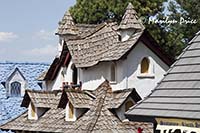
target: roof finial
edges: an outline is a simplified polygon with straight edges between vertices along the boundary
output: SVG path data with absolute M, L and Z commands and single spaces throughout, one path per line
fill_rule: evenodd
M 58 34 L 73 34 L 73 35 L 77 34 L 75 25 L 72 17 L 69 11 L 66 11 L 66 12 L 63 17 L 62 19 L 63 20 L 59 22 Z
M 138 19 L 137 13 L 134 9 L 133 5 L 130 3 L 129 3 L 126 9 L 126 11 L 119 26 L 119 29 L 130 29 L 143 30 L 144 28 L 144 26 L 139 18 Z
M 129 2 L 127 8 L 125 9 L 134 9 L 133 4 L 132 6 L 131 2 Z

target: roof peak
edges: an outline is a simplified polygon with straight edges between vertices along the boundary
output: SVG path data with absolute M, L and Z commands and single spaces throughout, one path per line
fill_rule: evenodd
M 62 19 L 67 19 L 67 18 L 71 20 L 72 19 L 73 21 L 72 16 L 69 10 L 67 10 L 64 15 Z
M 131 2 L 129 2 L 127 8 L 125 9 L 134 9 L 134 8 Z
M 137 15 L 137 13 L 134 9 L 133 5 L 130 3 L 129 3 L 127 7 L 123 17 L 122 16 L 122 20 L 119 26 L 119 29 L 133 29 L 140 30 L 144 30 L 145 27 L 144 26 L 142 23 L 142 22 Z
M 70 12 L 68 11 L 66 11 L 62 19 L 59 23 L 59 28 L 57 29 L 63 29 L 62 34 L 77 34 L 76 30 L 77 28 L 76 27 L 73 19 Z

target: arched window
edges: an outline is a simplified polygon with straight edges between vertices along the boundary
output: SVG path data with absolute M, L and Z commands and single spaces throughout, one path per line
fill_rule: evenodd
M 35 105 L 34 107 L 33 103 L 31 103 L 31 117 L 34 118 L 35 116 Z
M 12 82 L 11 85 L 11 96 L 21 96 L 21 84 L 19 82 L 15 81 L 16 82 Z
M 149 66 L 150 62 L 148 58 L 144 57 L 141 62 L 141 73 L 144 74 L 142 73 L 146 74 L 144 73 L 149 73 Z
M 127 101 L 125 104 L 125 112 L 129 110 L 129 108 L 133 106 L 135 104 L 131 101 Z
M 111 81 L 116 81 L 116 67 L 114 63 L 112 63 L 111 66 Z
M 68 116 L 69 114 L 69 119 L 73 119 L 74 115 L 74 109 L 73 105 L 69 102 L 69 111 Z
M 72 80 L 73 84 L 77 84 L 77 77 L 78 75 L 76 66 L 74 64 L 71 66 L 72 72 Z

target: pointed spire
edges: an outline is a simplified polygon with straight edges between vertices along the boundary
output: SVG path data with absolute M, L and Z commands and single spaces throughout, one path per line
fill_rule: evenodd
M 119 29 L 130 29 L 143 30 L 145 28 L 141 21 L 138 17 L 136 11 L 134 9 L 133 5 L 130 3 L 129 3 L 126 9 L 126 11 L 118 28 Z
M 64 15 L 62 19 L 59 23 L 58 34 L 69 34 L 76 35 L 77 33 L 77 29 L 75 25 L 72 17 L 69 11 L 67 11 Z

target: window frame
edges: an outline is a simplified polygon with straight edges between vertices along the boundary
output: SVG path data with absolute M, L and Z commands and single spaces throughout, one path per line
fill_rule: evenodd
M 75 121 L 76 119 L 76 113 L 77 113 L 75 108 L 71 102 L 69 100 L 65 109 L 65 121 Z M 71 116 L 73 117 L 70 117 L 70 111 L 72 111 L 72 115 Z M 72 107 L 71 109 L 69 108 Z
M 140 73 L 143 74 L 149 74 L 150 72 L 149 68 L 150 70 L 150 62 L 149 58 L 145 57 L 141 60 L 140 67 Z
M 69 106 L 68 111 L 68 119 L 74 119 L 74 109 L 73 105 L 69 102 L 68 108 Z
M 36 117 L 36 109 L 33 103 L 31 101 L 30 105 L 31 103 L 31 117 L 34 118 Z
M 21 92 L 22 84 L 21 83 L 17 81 L 14 81 L 10 83 L 10 96 L 13 97 L 20 97 L 21 96 Z M 17 85 L 17 86 L 15 85 L 16 83 Z M 20 86 L 18 86 L 18 85 L 19 85 Z M 17 89 L 17 90 L 16 91 L 16 89 Z
M 117 74 L 116 67 L 116 63 L 112 62 L 110 66 L 110 83 L 116 83 L 116 79 L 117 77 L 116 72 Z
M 154 65 L 151 57 L 145 56 L 143 57 L 142 57 L 138 66 L 137 77 L 138 78 L 155 78 L 154 67 Z M 148 72 L 146 73 L 141 73 L 142 65 L 142 61 L 145 59 L 147 59 L 149 64 L 147 65 L 149 65 L 148 68 Z
M 133 105 L 134 107 L 134 102 L 130 100 L 128 100 L 127 102 L 126 100 L 125 107 L 125 112 L 127 112 Z M 131 103 L 131 105 L 128 104 Z
M 76 64 L 72 64 L 71 66 L 72 74 L 72 82 L 73 84 L 77 84 L 78 82 L 78 68 L 74 65 Z

